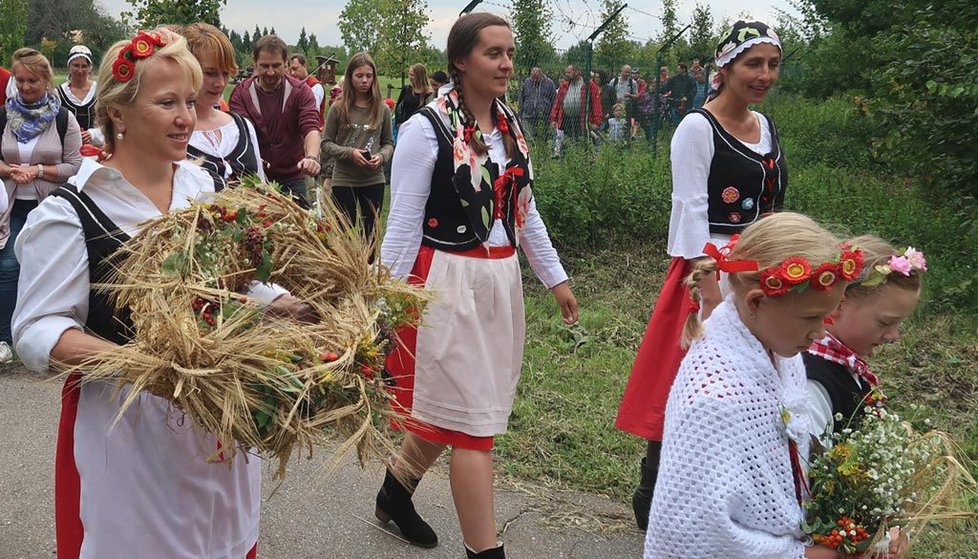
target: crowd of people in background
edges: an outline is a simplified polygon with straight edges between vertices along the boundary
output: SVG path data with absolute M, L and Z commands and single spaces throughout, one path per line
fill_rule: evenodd
M 540 136 L 552 131 L 554 155 L 559 157 L 567 141 L 587 136 L 596 143 L 609 142 L 627 142 L 644 136 L 648 141 L 658 129 L 677 126 L 687 113 L 702 106 L 715 89 L 710 87 L 711 79 L 715 72 L 711 64 L 706 68 L 697 57 L 690 66 L 681 62 L 672 76 L 667 66 L 660 67 L 657 80 L 645 80 L 639 68 L 626 64 L 613 77 L 604 69 L 594 69 L 586 85 L 579 65 L 569 64 L 555 82 L 538 67 L 534 67 L 522 82 L 515 104 L 529 134 Z

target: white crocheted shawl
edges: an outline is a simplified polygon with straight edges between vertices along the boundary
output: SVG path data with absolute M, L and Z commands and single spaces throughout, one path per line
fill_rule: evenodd
M 749 558 L 792 559 L 804 557 L 803 533 L 800 528 L 804 513 L 797 500 L 789 451 L 789 437 L 782 411 L 789 407 L 797 421 L 808 420 L 804 410 L 806 377 L 801 357 L 773 358 L 742 322 L 731 299 L 727 299 L 708 318 L 704 337 L 694 342 L 682 363 L 667 402 L 662 455 L 646 539 L 644 558 L 723 559 Z M 792 432 L 797 434 L 800 456 L 808 457 L 807 425 L 792 425 Z

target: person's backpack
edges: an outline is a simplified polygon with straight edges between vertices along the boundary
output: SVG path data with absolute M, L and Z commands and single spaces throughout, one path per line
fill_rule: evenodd
M 67 108 L 61 107 L 56 118 L 56 126 L 60 141 L 63 146 L 68 126 L 69 114 Z M 6 106 L 0 106 L 0 154 L 2 154 L 2 150 L 3 132 L 5 131 L 7 122 L 7 113 Z

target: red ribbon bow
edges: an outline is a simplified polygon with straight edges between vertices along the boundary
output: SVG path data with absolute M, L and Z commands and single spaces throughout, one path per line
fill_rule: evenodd
M 730 260 L 728 255 L 736 243 L 737 239 L 733 237 L 730 242 L 721 249 L 712 243 L 707 242 L 703 250 L 704 254 L 713 258 L 717 263 L 719 270 L 729 273 L 746 272 L 758 271 L 759 267 L 758 262 L 751 260 Z
M 100 148 L 96 146 L 89 144 L 83 144 L 79 150 L 80 154 L 84 157 L 96 157 L 98 162 L 102 162 L 107 158 L 107 154 Z

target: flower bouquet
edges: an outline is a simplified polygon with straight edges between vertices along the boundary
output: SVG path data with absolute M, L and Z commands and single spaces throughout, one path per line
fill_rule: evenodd
M 345 438 L 334 464 L 355 447 L 362 463 L 370 455 L 386 459 L 392 446 L 388 433 L 391 410 L 383 363 L 395 343 L 393 333 L 399 326 L 415 321 L 426 299 L 423 291 L 391 278 L 384 267 L 370 263 L 375 248 L 331 209 L 315 214 L 300 208 L 289 198 L 254 179 L 148 223 L 142 232 L 119 249 L 120 262 L 111 281 L 96 288 L 108 290 L 118 308 L 130 311 L 134 334 L 130 343 L 99 355 L 74 369 L 87 381 L 109 380 L 132 388 L 120 411 L 120 416 L 144 390 L 167 400 L 224 443 L 214 460 L 231 460 L 238 451 L 257 451 L 278 460 L 280 477 L 295 447 L 308 449 L 337 435 Z M 269 312 L 247 292 L 273 282 L 307 305 L 315 319 L 305 324 Z
M 887 407 L 887 401 L 877 389 L 864 399 L 863 418 L 851 419 L 841 434 L 832 434 L 831 447 L 825 448 L 813 436 L 813 452 L 808 472 L 810 499 L 806 502 L 807 518 L 803 528 L 816 543 L 853 555 L 868 557 L 885 556 L 891 538 L 898 533 L 906 534 L 917 533 L 930 521 L 947 520 L 972 516 L 965 496 L 974 489 L 975 481 L 954 455 L 953 444 L 945 434 L 935 431 L 919 432 Z M 836 414 L 836 421 L 844 421 L 842 414 Z

